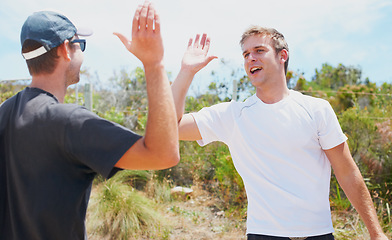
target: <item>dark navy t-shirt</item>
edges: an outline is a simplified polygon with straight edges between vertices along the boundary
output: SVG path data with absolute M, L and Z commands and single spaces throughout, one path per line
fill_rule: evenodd
M 140 136 L 121 126 L 101 118 L 81 106 L 70 104 L 60 104 L 52 94 L 36 88 L 27 88 L 0 105 L 0 239 L 86 239 L 84 220 L 93 179 L 97 173 L 108 178 L 115 172 L 114 166 L 126 151 L 138 140 Z

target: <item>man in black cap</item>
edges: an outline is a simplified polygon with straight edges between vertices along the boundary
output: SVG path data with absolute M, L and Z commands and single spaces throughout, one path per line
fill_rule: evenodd
M 163 169 L 176 165 L 179 160 L 177 124 L 171 90 L 163 65 L 163 46 L 158 15 L 150 3 L 146 2 L 137 8 L 132 27 L 132 42 L 120 34 L 116 34 L 130 52 L 140 59 L 145 69 L 149 107 L 148 120 L 145 136 L 140 136 L 121 126 L 98 117 L 84 108 L 76 105 L 62 104 L 67 87 L 79 81 L 79 74 L 86 42 L 80 36 L 90 35 L 92 32 L 81 32 L 63 15 L 52 12 L 37 12 L 30 16 L 23 26 L 21 34 L 22 53 L 27 63 L 32 79 L 31 85 L 2 104 L 0 110 L 0 239 L 86 239 L 86 234 L 84 221 L 93 178 L 97 173 L 109 179 L 120 169 Z

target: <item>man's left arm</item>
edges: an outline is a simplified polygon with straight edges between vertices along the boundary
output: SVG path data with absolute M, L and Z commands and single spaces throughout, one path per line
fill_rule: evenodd
M 345 142 L 329 150 L 324 150 L 331 164 L 337 179 L 340 185 L 348 198 L 363 220 L 370 234 L 372 240 L 388 240 L 382 229 L 378 220 L 376 211 L 373 204 L 370 194 L 366 186 L 360 171 L 351 155 L 347 142 Z

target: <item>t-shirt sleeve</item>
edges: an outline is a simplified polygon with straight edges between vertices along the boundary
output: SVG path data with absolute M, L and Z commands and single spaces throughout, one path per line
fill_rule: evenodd
M 204 146 L 212 142 L 216 141 L 220 141 L 226 143 L 228 142 L 232 132 L 229 128 L 233 126 L 232 121 L 232 115 L 230 109 L 230 103 L 221 103 L 210 107 L 206 107 L 196 113 L 191 113 L 194 118 L 200 132 L 202 139 L 197 141 L 200 146 Z
M 78 108 L 70 114 L 65 132 L 65 139 L 66 149 L 73 157 L 77 161 L 81 164 L 87 167 L 86 171 L 92 170 L 91 171 L 101 174 L 103 177 L 108 178 L 112 176 L 118 169 L 113 167 L 129 148 L 141 137 L 130 130 L 120 125 L 101 118 L 95 114 L 83 108 Z
M 346 135 L 343 132 L 339 123 L 336 115 L 334 111 L 328 101 L 322 100 L 323 104 L 316 112 L 318 121 L 318 135 L 320 144 L 323 150 L 327 150 L 335 147 L 346 141 L 347 139 Z

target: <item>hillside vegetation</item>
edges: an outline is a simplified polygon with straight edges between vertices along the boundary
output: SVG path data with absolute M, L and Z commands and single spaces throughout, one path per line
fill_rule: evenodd
M 176 167 L 160 171 L 123 171 L 108 181 L 99 177 L 95 179 L 88 211 L 87 225 L 90 239 L 245 239 L 246 195 L 242 180 L 235 170 L 227 147 L 221 143 L 213 143 L 203 147 L 194 142 L 180 142 L 181 161 Z M 306 79 L 299 73 L 290 70 L 286 79 L 289 87 L 303 93 L 328 100 L 334 109 L 344 132 L 348 137 L 348 143 L 353 157 L 360 169 L 373 199 L 381 224 L 388 236 L 392 237 L 391 209 L 392 205 L 392 85 L 388 83 L 377 85 L 368 79 L 363 79 L 361 68 L 343 65 L 333 66 L 326 63 L 316 70 L 312 79 Z M 143 69 L 138 68 L 130 72 L 123 70 L 110 80 L 111 88 L 95 88 L 93 111 L 104 118 L 117 122 L 143 135 L 147 118 L 147 102 Z M 247 80 L 238 70 L 233 70 L 233 74 L 227 77 L 223 77 L 216 73 L 211 73 L 211 81 L 207 91 L 201 94 L 190 94 L 186 101 L 186 112 L 199 111 L 202 107 L 232 100 L 231 88 L 233 79 L 237 81 L 236 98 L 240 101 L 253 94 L 254 90 Z M 336 239 L 368 239 L 366 228 L 337 183 L 336 178 L 332 175 L 330 199 Z M 6 82 L 0 84 L 0 103 L 12 96 L 27 84 L 18 82 Z M 83 86 L 76 97 L 74 88 L 70 88 L 66 98 L 66 102 L 83 104 Z M 170 189 L 176 186 L 190 187 L 194 191 L 189 195 L 171 195 Z

